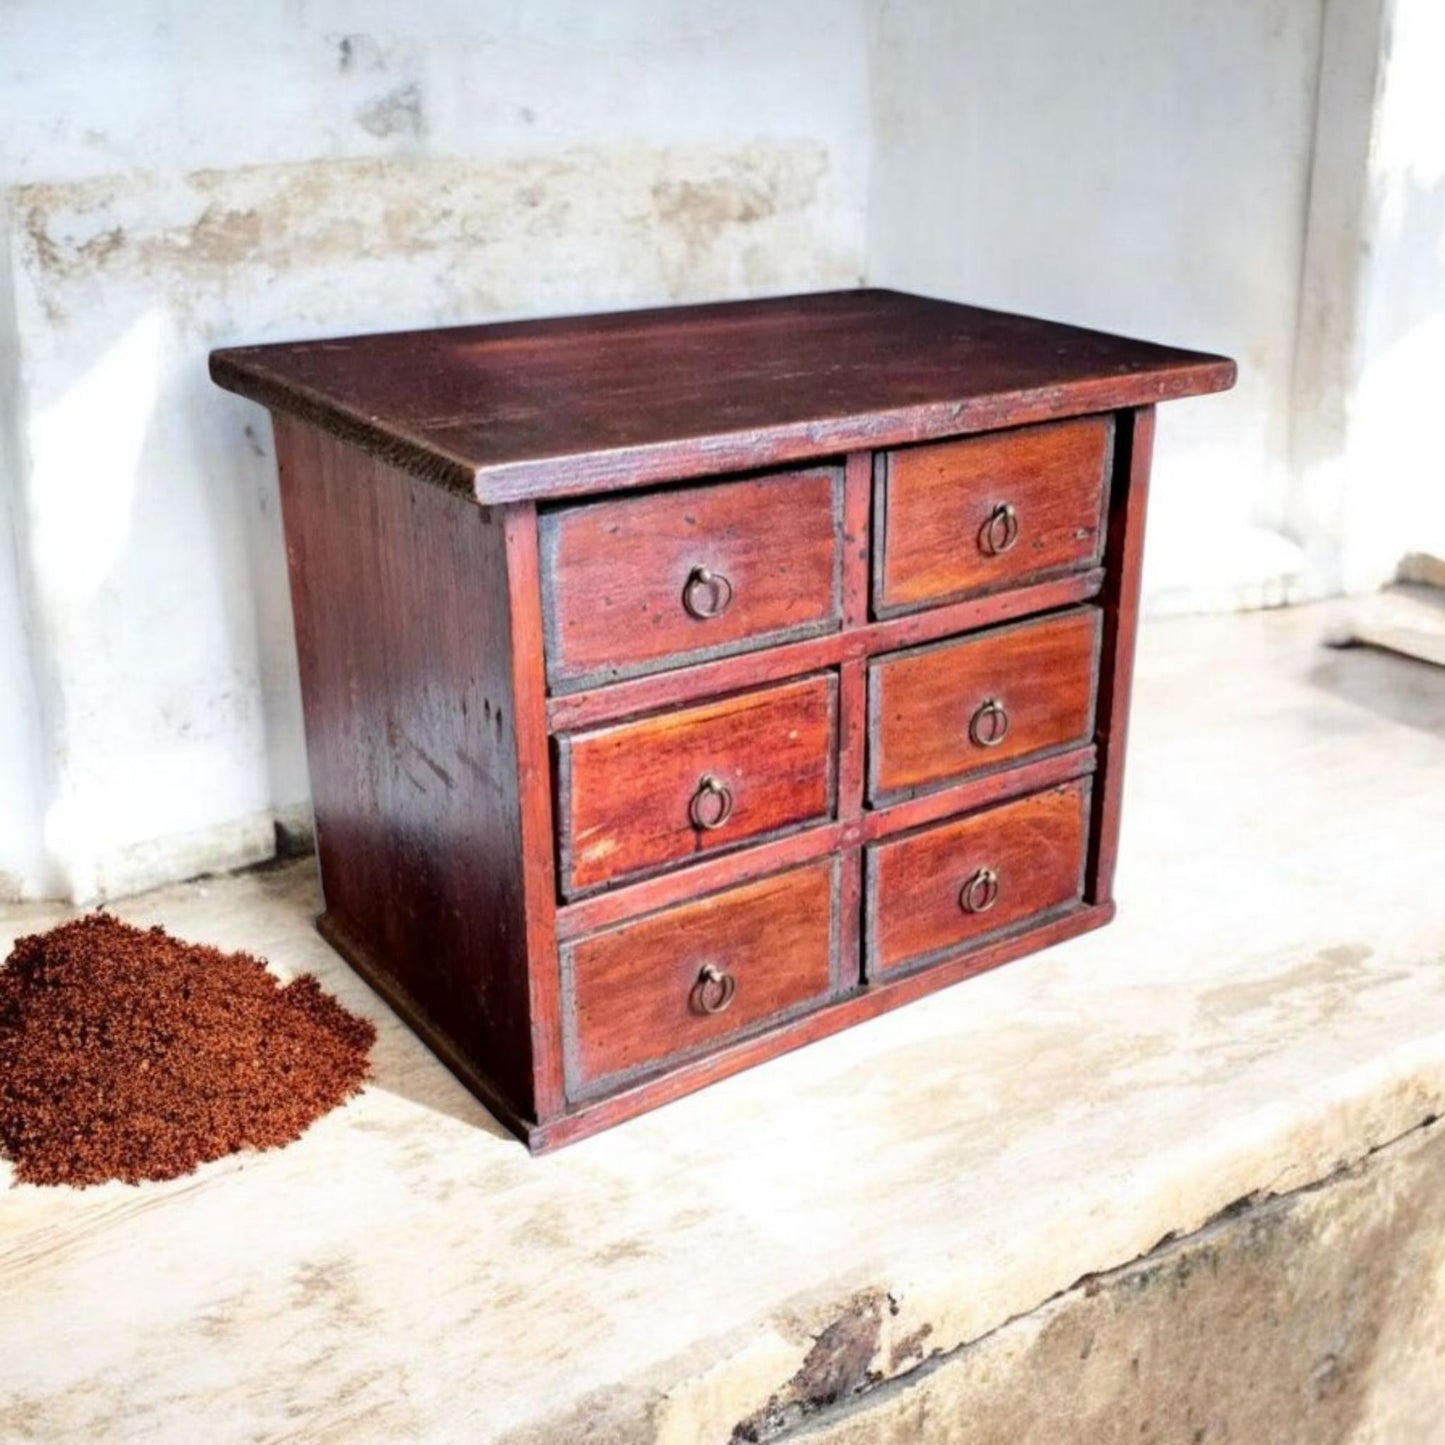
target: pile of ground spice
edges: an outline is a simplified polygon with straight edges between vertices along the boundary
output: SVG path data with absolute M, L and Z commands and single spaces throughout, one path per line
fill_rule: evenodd
M 256 957 L 178 941 L 161 928 L 137 929 L 101 911 L 18 941 L 0 975 L 0 1151 L 14 1163 L 18 1181 L 48 1185 L 170 1179 L 234 1151 L 282 1147 L 363 1087 L 375 1027 L 349 1013 L 308 974 L 282 986 Z

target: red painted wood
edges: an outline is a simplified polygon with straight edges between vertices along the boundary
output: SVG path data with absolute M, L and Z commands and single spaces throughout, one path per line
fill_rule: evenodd
M 566 690 L 836 630 L 841 610 L 842 476 L 838 468 L 817 468 L 701 487 L 687 487 L 550 511 L 540 521 L 548 676 L 554 690 Z
M 864 778 L 867 738 L 866 674 L 864 661 L 860 659 L 845 662 L 840 669 L 840 716 L 838 816 L 844 819 L 857 818 L 862 811 L 864 803 Z
M 547 707 L 549 726 L 559 732 L 650 711 L 685 700 L 713 695 L 931 641 L 1090 599 L 1099 593 L 1105 576 L 1101 569 L 1078 575 L 907 615 L 830 636 L 552 698 Z
M 1047 574 L 1097 565 L 1102 551 L 1104 495 L 1112 446 L 1112 417 L 1078 419 L 894 451 L 880 455 L 882 512 L 874 607 L 881 616 L 972 593 L 1018 584 Z
M 564 1100 L 562 1044 L 554 905 L 557 890 L 553 861 L 555 854 L 551 800 L 549 745 L 546 722 L 537 513 L 532 503 L 520 503 L 505 508 L 501 516 L 506 555 L 518 780 L 533 1073 L 533 1112 L 540 1118 L 560 1111 Z
M 826 996 L 834 984 L 837 941 L 837 864 L 827 859 L 568 944 L 562 958 L 570 1012 L 567 1017 L 569 1096 L 576 1098 L 619 1076 L 665 1065 Z
M 839 993 L 846 993 L 858 987 L 862 974 L 862 849 L 851 845 L 838 853 L 840 873 L 839 894 L 839 933 L 836 988 Z
M 1100 755 L 1098 792 L 1091 832 L 1086 898 L 1095 904 L 1111 900 L 1120 831 L 1125 757 L 1142 573 L 1145 520 L 1155 418 L 1154 408 L 1146 406 L 1122 419 L 1114 485 L 1111 497 L 1106 587 L 1103 602 L 1104 621 L 1097 736 Z
M 940 784 L 979 769 L 996 768 L 1041 752 L 1081 744 L 1092 735 L 1100 627 L 1099 609 L 1080 608 L 877 659 L 870 664 L 869 797 L 876 801 Z M 980 712 L 993 707 L 992 732 L 981 727 Z
M 1082 899 L 1089 784 L 1080 780 L 871 846 L 867 855 L 865 972 L 870 978 L 935 961 L 979 939 L 993 935 Z
M 872 503 L 872 453 L 864 451 L 850 454 L 846 459 L 844 484 L 843 595 L 844 626 L 851 629 L 865 625 L 869 617 L 870 565 L 870 514 Z
M 557 913 L 558 938 L 570 939 L 702 895 L 867 842 L 1084 775 L 1094 769 L 1095 749 L 1090 745 L 986 775 L 838 823 L 808 828 L 795 834 L 564 904 Z
M 559 738 L 559 829 L 564 891 L 573 896 L 642 873 L 829 818 L 834 810 L 837 677 L 827 673 L 730 696 L 718 701 Z
M 1096 748 L 1091 744 L 1050 755 L 1039 760 L 966 779 L 962 783 L 900 801 L 863 815 L 860 839 L 869 842 L 1042 789 L 1093 773 L 1096 763 Z
M 1236 370 L 1228 360 L 1043 321 L 882 290 L 857 290 L 756 301 L 236 348 L 213 352 L 210 372 L 218 384 L 316 424 L 414 473 L 487 502 L 615 491 L 658 483 L 1141 405 L 1230 387 Z

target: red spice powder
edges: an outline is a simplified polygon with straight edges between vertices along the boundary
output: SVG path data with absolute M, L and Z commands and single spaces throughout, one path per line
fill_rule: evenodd
M 245 1149 L 263 1150 L 286 1145 L 364 1085 L 374 1025 L 349 1013 L 308 974 L 282 986 L 256 957 L 178 941 L 161 928 L 140 929 L 101 911 L 18 941 L 0 975 L 0 1152 L 14 1162 L 18 1181 L 81 1186 L 115 1180 L 133 1183 L 184 1176 L 202 1163 Z

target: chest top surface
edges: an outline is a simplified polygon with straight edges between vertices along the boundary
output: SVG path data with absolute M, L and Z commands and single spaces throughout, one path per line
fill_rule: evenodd
M 1036 319 L 884 290 L 862 289 L 780 298 L 223 349 L 211 355 L 211 376 L 225 388 L 312 423 L 419 476 L 487 502 L 580 495 L 759 467 L 847 450 L 884 447 L 1223 390 L 1235 380 L 1232 361 Z

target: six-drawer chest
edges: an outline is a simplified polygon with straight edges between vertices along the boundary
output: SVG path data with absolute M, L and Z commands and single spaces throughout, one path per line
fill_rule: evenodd
M 214 380 L 273 411 L 325 907 L 321 931 L 508 1126 L 539 1150 L 580 1137 L 790 1048 L 1110 920 L 1155 403 L 1230 386 L 1229 360 L 893 292 L 864 291 L 232 349 L 212 355 Z

